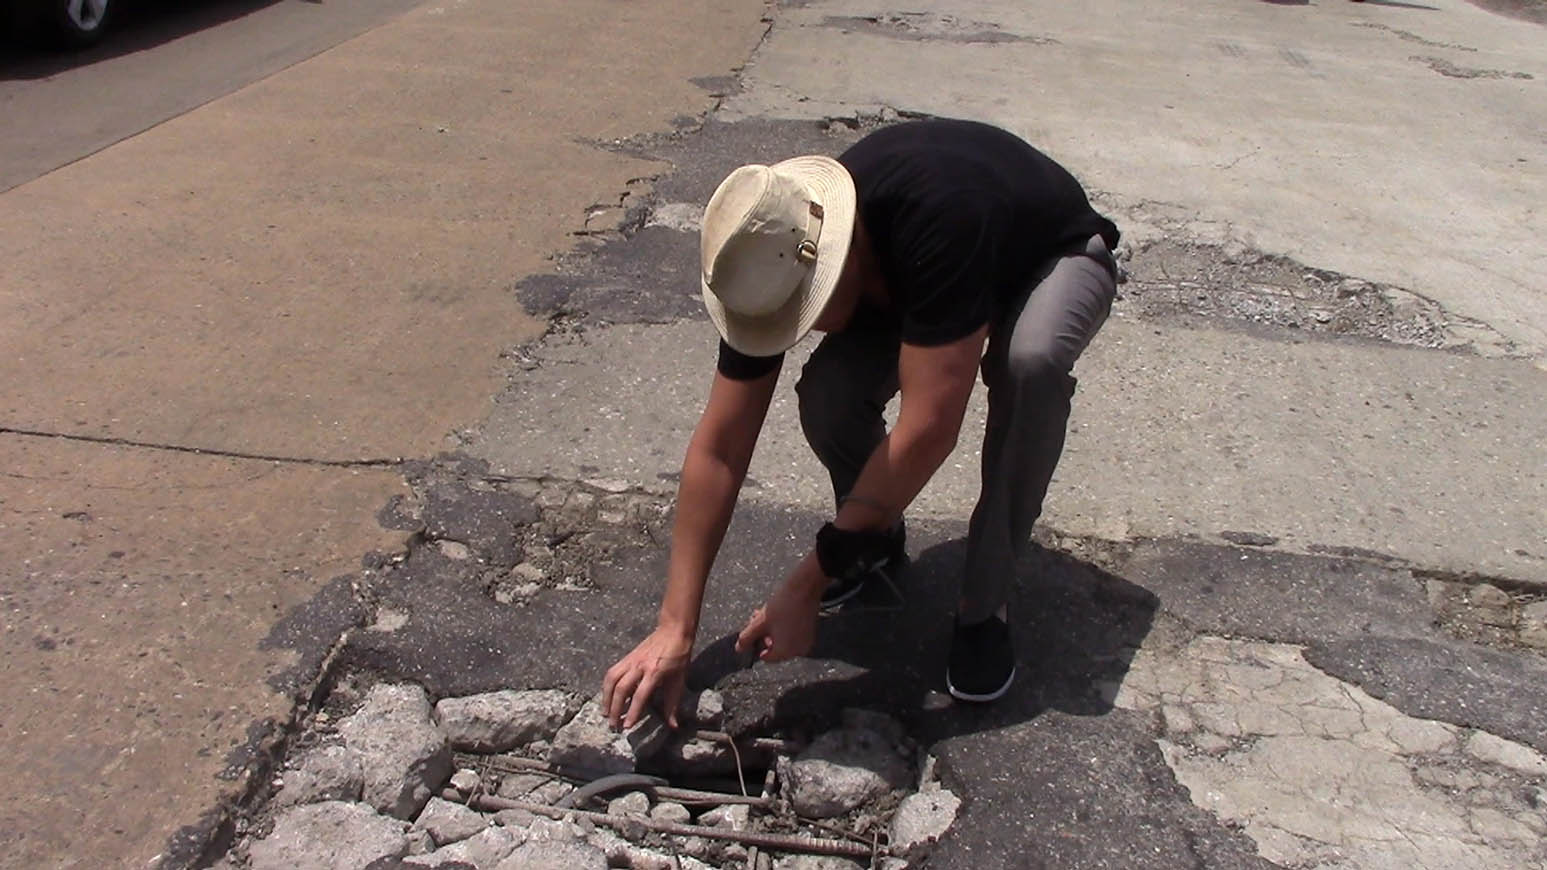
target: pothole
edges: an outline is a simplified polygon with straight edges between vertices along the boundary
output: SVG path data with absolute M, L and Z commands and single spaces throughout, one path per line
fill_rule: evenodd
M 1434 613 L 1435 624 L 1459 639 L 1496 646 L 1519 646 L 1547 654 L 1547 592 L 1537 587 L 1522 587 L 1506 589 L 1492 583 L 1431 578 L 1424 580 L 1426 595 Z
M 1359 337 L 1415 347 L 1461 349 L 1491 355 L 1517 354 L 1514 344 L 1480 322 L 1451 314 L 1432 301 L 1394 285 L 1366 281 L 1306 266 L 1286 257 L 1267 255 L 1240 245 L 1220 245 L 1164 239 L 1136 247 L 1123 265 L 1130 279 L 1121 289 L 1122 306 L 1131 314 L 1156 319 L 1197 317 L 1322 334 Z
M 688 694 L 679 711 L 681 728 L 674 732 L 654 714 L 622 734 L 611 729 L 593 699 L 558 690 L 510 690 L 432 701 L 418 685 L 381 683 L 366 687 L 355 679 L 340 681 L 302 726 L 264 804 L 238 824 L 238 840 L 216 867 L 286 870 L 332 867 L 472 867 L 478 870 L 744 868 L 771 870 L 845 870 L 866 867 L 900 870 L 951 826 L 960 802 L 934 776 L 934 765 L 894 718 L 869 710 L 845 710 L 837 727 L 820 733 L 729 734 L 723 731 L 725 700 L 712 690 Z
M 672 503 L 662 494 L 647 492 L 624 481 L 600 478 L 577 480 L 514 478 L 491 473 L 485 462 L 447 454 L 432 463 L 421 463 L 409 471 L 413 497 L 395 499 L 382 514 L 384 524 L 417 532 L 411 548 L 434 548 L 469 582 L 500 603 L 520 607 L 545 588 L 577 591 L 591 588 L 593 570 L 638 547 L 657 547 L 666 538 Z

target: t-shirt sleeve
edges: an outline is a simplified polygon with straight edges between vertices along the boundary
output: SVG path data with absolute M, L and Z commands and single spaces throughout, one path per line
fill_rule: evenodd
M 784 353 L 765 357 L 750 356 L 737 351 L 721 338 L 719 346 L 717 365 L 717 372 L 732 380 L 741 381 L 754 380 L 780 368 L 784 357 Z
M 896 272 L 887 278 L 898 290 L 902 342 L 932 347 L 960 339 L 989 322 L 994 314 L 996 301 L 1003 292 L 998 232 L 1006 225 L 997 205 L 980 197 L 963 197 L 951 202 L 919 208 L 898 218 L 891 241 Z

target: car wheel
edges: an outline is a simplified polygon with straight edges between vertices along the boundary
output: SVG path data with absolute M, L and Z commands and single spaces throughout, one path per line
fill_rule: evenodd
M 100 39 L 105 30 L 112 10 L 118 4 L 113 0 L 50 0 L 54 12 L 53 21 L 55 34 L 66 47 L 83 47 L 94 43 Z

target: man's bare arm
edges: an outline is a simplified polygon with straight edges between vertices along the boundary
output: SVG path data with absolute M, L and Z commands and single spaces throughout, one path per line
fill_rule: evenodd
M 735 381 L 717 373 L 704 412 L 687 448 L 680 480 L 666 590 L 660 613 L 660 625 L 691 637 L 696 633 L 703 592 L 712 564 L 722 542 L 778 380 L 777 371 L 752 381 Z
M 614 725 L 631 726 L 642 717 L 651 694 L 661 689 L 663 709 L 674 728 L 677 703 L 682 693 L 685 670 L 695 638 L 708 575 L 727 528 L 778 379 L 777 370 L 752 381 L 736 381 L 716 373 L 703 414 L 691 438 L 682 467 L 665 590 L 656 629 L 608 671 L 603 681 L 602 706 Z
M 979 363 L 987 331 L 987 326 L 962 339 L 939 347 L 902 346 L 899 363 L 902 402 L 897 424 L 872 453 L 851 493 L 839 511 L 834 525 L 846 530 L 881 530 L 893 525 L 955 447 L 969 396 L 976 382 Z M 805 557 L 749 622 L 737 639 L 738 652 L 755 651 L 763 660 L 772 662 L 807 654 L 812 644 L 821 592 L 827 581 L 814 550 Z
M 987 331 L 986 326 L 963 338 L 942 346 L 924 347 L 903 344 L 899 358 L 900 408 L 897 424 L 871 455 L 835 520 L 836 527 L 851 530 L 877 530 L 891 527 L 956 447 L 968 400 L 975 385 Z

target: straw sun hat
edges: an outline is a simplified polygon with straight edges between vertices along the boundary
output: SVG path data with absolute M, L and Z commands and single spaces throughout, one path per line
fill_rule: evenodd
M 789 349 L 810 330 L 831 297 L 843 269 L 852 234 L 856 208 L 855 186 L 846 169 L 836 160 L 822 156 L 801 156 L 769 166 L 749 165 L 738 168 L 723 181 L 706 206 L 701 229 L 702 296 L 710 318 L 729 346 L 749 356 L 771 356 Z

